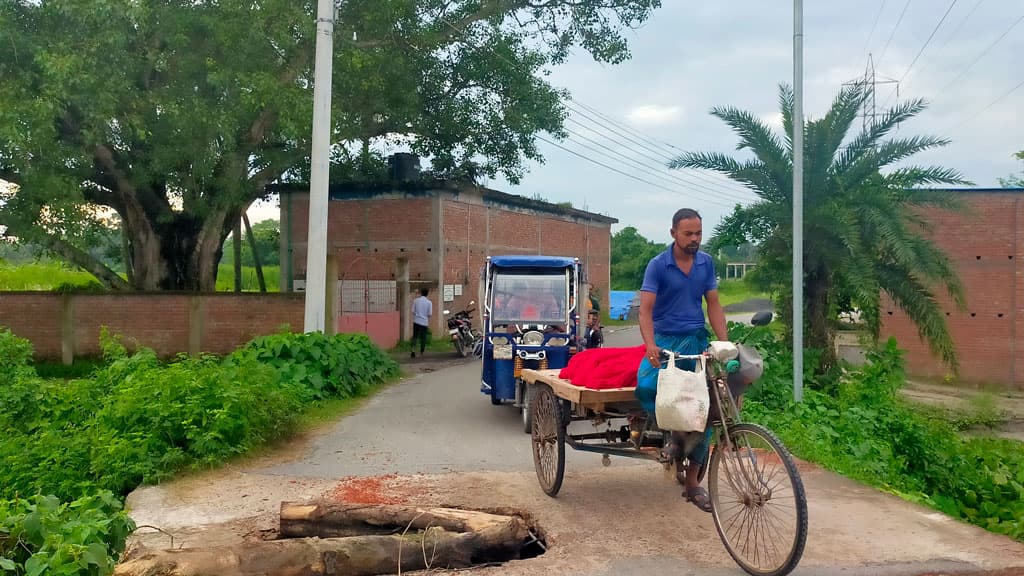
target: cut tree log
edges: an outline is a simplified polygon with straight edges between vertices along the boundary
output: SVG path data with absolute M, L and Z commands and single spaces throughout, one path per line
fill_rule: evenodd
M 377 505 L 342 503 L 300 503 L 282 502 L 280 510 L 280 533 L 282 538 L 319 536 L 323 538 L 365 534 L 389 534 L 409 529 L 421 530 L 431 526 L 438 526 L 452 532 L 470 532 L 485 533 L 493 540 L 523 542 L 529 535 L 529 527 L 521 517 L 450 508 L 429 508 L 399 505 Z
M 219 548 L 144 551 L 115 568 L 115 576 L 251 576 L 277 574 L 296 576 L 393 574 L 398 571 L 466 567 L 476 563 L 505 561 L 516 558 L 531 537 L 530 527 L 522 517 L 447 508 L 423 508 L 412 506 L 322 503 L 302 504 L 284 502 L 281 506 L 281 540 L 251 543 Z
M 146 552 L 116 566 L 114 576 L 327 576 L 332 575 L 365 576 L 435 568 L 457 568 L 471 566 L 477 545 L 474 533 L 455 533 L 432 527 L 423 533 L 385 536 L 362 536 L 323 539 L 301 538 L 242 544 L 228 547 L 190 548 Z

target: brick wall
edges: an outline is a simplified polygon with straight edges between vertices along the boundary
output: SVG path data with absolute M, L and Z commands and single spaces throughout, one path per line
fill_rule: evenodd
M 338 257 L 339 277 L 343 280 L 398 280 L 398 260 L 407 260 L 410 297 L 422 286 L 429 286 L 436 313 L 433 319 L 433 328 L 436 334 L 443 326 L 442 309 L 458 310 L 470 307 L 469 301 L 479 301 L 479 276 L 488 255 L 523 254 L 541 254 L 579 257 L 587 267 L 589 279 L 598 289 L 607 308 L 610 280 L 610 220 L 580 211 L 550 212 L 535 202 L 494 191 L 477 188 L 442 187 L 438 189 L 380 190 L 376 192 L 352 191 L 342 200 L 331 199 L 328 210 L 330 251 Z M 304 277 L 308 212 L 308 193 L 294 190 L 290 192 L 282 191 L 282 223 L 287 222 L 287 209 L 292 210 L 292 265 L 297 277 Z M 446 284 L 460 284 L 464 292 L 452 302 L 442 302 L 442 286 Z M 282 242 L 282 254 L 287 254 L 288 246 L 286 238 Z
M 180 353 L 200 351 L 225 354 L 256 336 L 275 333 L 286 323 L 293 330 L 301 330 L 304 322 L 304 300 L 301 294 L 193 294 L 169 293 L 64 295 L 45 292 L 0 292 L 0 326 L 7 326 L 14 334 L 32 341 L 37 359 L 62 359 L 62 342 L 76 356 L 96 356 L 100 354 L 99 337 L 101 326 L 107 326 L 112 333 L 123 335 L 125 343 L 131 346 L 135 342 L 154 349 L 161 357 L 170 357 Z
M 941 299 L 960 362 L 960 381 L 979 384 L 986 383 L 1024 390 L 1024 286 L 1024 191 L 994 192 L 961 192 L 960 197 L 967 207 L 966 211 L 956 213 L 932 209 L 925 211 L 933 241 L 948 254 L 955 265 L 966 292 L 966 310 L 957 310 L 944 295 Z M 950 372 L 919 338 L 916 327 L 890 302 L 883 300 L 883 336 L 895 336 L 907 352 L 908 369 L 913 375 L 942 378 Z

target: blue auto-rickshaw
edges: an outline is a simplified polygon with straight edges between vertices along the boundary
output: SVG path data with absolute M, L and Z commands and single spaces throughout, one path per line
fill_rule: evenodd
M 520 376 L 523 368 L 554 369 L 565 367 L 575 349 L 578 326 L 580 322 L 580 304 L 587 296 L 581 297 L 581 287 L 585 287 L 578 257 L 520 256 L 489 256 L 484 271 L 482 284 L 483 318 L 485 335 L 482 358 L 482 392 L 490 397 L 492 404 L 499 405 L 509 403 L 521 409 L 525 432 L 530 430 L 529 389 Z

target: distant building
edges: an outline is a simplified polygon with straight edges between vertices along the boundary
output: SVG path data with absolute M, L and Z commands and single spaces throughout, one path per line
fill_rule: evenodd
M 424 182 L 416 181 L 373 184 L 333 185 L 329 191 L 328 255 L 334 255 L 341 287 L 335 303 L 341 329 L 371 332 L 379 343 L 408 338 L 412 322 L 406 317 L 410 296 L 421 287 L 429 287 L 435 308 L 432 330 L 436 336 L 443 329 L 442 309 L 460 310 L 471 307 L 470 300 L 479 301 L 479 277 L 487 255 L 538 254 L 578 257 L 584 265 L 588 279 L 596 288 L 607 308 L 610 282 L 610 228 L 615 218 L 467 184 L 447 181 Z M 270 190 L 280 194 L 281 226 L 281 291 L 304 287 L 308 222 L 308 186 L 275 186 Z

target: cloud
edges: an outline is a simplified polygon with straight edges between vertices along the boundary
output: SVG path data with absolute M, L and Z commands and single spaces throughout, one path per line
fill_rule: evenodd
M 777 130 L 781 130 L 783 125 L 783 116 L 781 112 L 775 112 L 760 116 L 761 121 L 770 127 Z
M 639 126 L 660 126 L 677 123 L 682 118 L 682 109 L 678 106 L 641 105 L 633 108 L 626 114 L 626 118 L 631 124 Z

